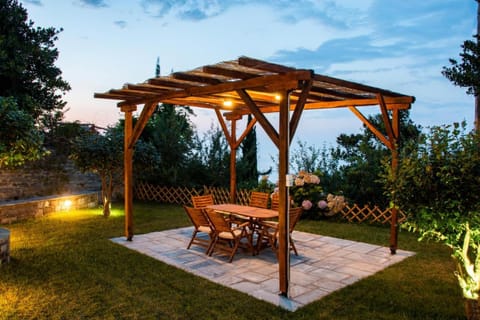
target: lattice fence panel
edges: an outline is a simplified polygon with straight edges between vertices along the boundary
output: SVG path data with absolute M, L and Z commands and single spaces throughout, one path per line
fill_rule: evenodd
M 347 204 L 340 213 L 342 217 L 350 222 L 360 223 L 364 222 L 386 224 L 390 223 L 392 215 L 391 209 L 389 208 L 383 210 L 377 206 L 375 206 L 372 208 L 367 205 L 361 207 L 356 204 L 350 205 Z M 398 210 L 398 222 L 401 223 L 406 220 L 406 214 L 402 210 Z
M 135 185 L 134 190 L 134 194 L 137 199 L 141 200 L 156 201 L 164 203 L 181 204 L 191 204 L 191 197 L 196 195 L 200 195 L 202 192 L 193 188 L 181 187 L 167 187 L 154 185 L 146 183 L 140 182 Z
M 251 190 L 242 189 L 237 191 L 237 203 L 243 205 L 248 205 L 250 201 Z
M 164 203 L 191 205 L 191 197 L 193 196 L 205 194 L 212 194 L 214 198 L 214 203 L 226 203 L 230 202 L 230 193 L 228 188 L 210 187 L 204 186 L 203 189 L 199 189 L 183 187 L 167 187 L 155 185 L 143 182 L 139 182 L 134 187 L 134 194 L 135 198 L 141 200 L 156 201 Z M 237 203 L 244 205 L 249 204 L 250 194 L 250 190 L 242 189 L 237 191 Z
M 209 187 L 205 186 L 204 189 L 204 194 L 213 194 L 215 203 L 229 203 L 230 201 L 230 193 L 229 189 L 225 188 L 215 187 Z M 237 190 L 237 199 L 236 203 L 243 205 L 247 205 L 249 203 L 250 195 L 250 191 L 245 189 L 239 189 L 241 190 Z
M 149 183 L 139 182 L 134 186 L 134 194 L 136 199 L 183 205 L 191 205 L 191 197 L 204 194 L 213 194 L 215 203 L 228 203 L 230 200 L 230 193 L 228 188 L 210 187 L 204 186 L 201 190 L 193 188 L 181 187 L 166 187 L 148 184 Z M 350 222 L 357 223 L 367 222 L 372 223 L 389 224 L 391 219 L 392 213 L 390 208 L 383 210 L 377 206 L 371 207 L 367 205 L 361 207 L 356 204 L 351 205 L 347 204 L 340 212 L 342 218 Z M 242 189 L 237 191 L 237 204 L 248 205 L 250 198 L 250 190 Z M 398 222 L 401 223 L 406 220 L 406 214 L 402 211 L 398 209 Z

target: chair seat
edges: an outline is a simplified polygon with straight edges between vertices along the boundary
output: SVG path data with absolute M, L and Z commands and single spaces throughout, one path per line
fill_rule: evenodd
M 242 234 L 243 230 L 239 229 L 236 229 L 231 232 L 225 231 L 221 232 L 218 234 L 220 238 L 233 240 L 238 237 Z M 233 231 L 233 235 L 232 233 Z
M 206 233 L 211 233 L 212 231 L 210 227 L 208 226 L 199 226 L 198 229 L 198 231 Z
M 248 239 L 249 235 L 246 228 L 249 223 L 247 222 L 235 226 L 227 219 L 222 214 L 218 213 L 211 209 L 206 209 L 205 212 L 208 218 L 213 231 L 213 235 L 210 246 L 209 255 L 211 256 L 217 249 L 226 253 L 230 256 L 228 262 L 232 262 L 234 256 L 239 246 L 241 239 L 246 238 Z M 227 242 L 222 246 L 216 246 L 219 241 Z

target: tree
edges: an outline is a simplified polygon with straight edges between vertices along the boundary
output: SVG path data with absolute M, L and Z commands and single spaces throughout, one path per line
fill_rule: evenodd
M 449 60 L 451 67 L 443 67 L 442 74 L 457 86 L 468 88 L 467 89 L 466 93 L 475 96 L 475 112 L 474 123 L 476 131 L 480 133 L 480 41 L 480 2 L 476 0 L 478 4 L 477 7 L 477 34 L 473 36 L 475 40 L 467 40 L 461 45 L 462 51 L 460 54 L 461 62 L 451 58 Z
M 96 133 L 87 133 L 78 137 L 72 151 L 71 157 L 78 168 L 84 172 L 91 172 L 96 174 L 100 177 L 102 192 L 103 213 L 106 218 L 110 215 L 110 205 L 113 191 L 114 179 L 121 175 L 123 166 L 123 159 L 122 136 L 111 131 L 104 135 Z
M 34 27 L 34 23 L 28 19 L 27 11 L 15 0 L 0 0 L 0 96 L 15 98 L 19 109 L 33 118 L 35 124 L 39 129 L 50 128 L 62 118 L 65 104 L 61 96 L 70 89 L 69 84 L 62 79 L 60 69 L 54 65 L 59 53 L 54 44 L 61 29 Z
M 206 185 L 221 187 L 228 187 L 230 178 L 230 153 L 228 144 L 222 130 L 216 126 L 216 128 L 212 127 L 206 134 L 202 142 L 201 156 L 204 167 L 209 177 L 202 183 Z
M 120 124 L 115 127 L 109 128 L 105 134 L 100 134 L 96 132 L 87 131 L 78 137 L 72 148 L 71 157 L 78 168 L 84 172 L 91 172 L 99 175 L 101 181 L 102 193 L 103 213 L 106 218 L 110 215 L 110 207 L 114 185 L 120 181 L 123 173 L 123 148 L 124 138 L 122 125 Z M 140 140 L 136 142 L 133 162 L 134 164 L 134 171 L 142 171 L 147 172 L 153 168 L 158 162 L 158 155 L 155 149 L 152 145 Z
M 160 162 L 157 167 L 157 170 L 150 175 L 141 177 L 147 181 L 155 181 L 167 186 L 182 185 L 190 185 L 190 178 L 187 173 L 187 168 L 195 146 L 196 136 L 193 125 L 189 118 L 193 113 L 191 109 L 187 107 L 182 107 L 169 104 L 161 104 L 149 120 L 144 130 L 141 135 L 141 139 L 145 142 L 152 144 L 158 152 Z
M 241 152 L 241 157 L 237 164 L 238 178 L 241 185 L 242 186 L 249 189 L 256 188 L 258 184 L 258 178 L 259 174 L 257 166 L 257 144 L 256 131 L 255 126 L 246 136 L 242 142 L 240 146 Z M 249 115 L 247 124 L 252 120 L 251 115 Z
M 41 147 L 43 140 L 43 135 L 36 129 L 34 119 L 27 113 L 19 108 L 14 98 L 6 98 L 0 97 L 0 127 L 0 168 L 17 166 L 22 165 L 27 161 L 39 159 L 46 152 Z
M 306 142 L 298 141 L 298 149 L 293 150 L 291 157 L 291 163 L 292 169 L 296 172 L 304 171 L 310 173 L 314 173 L 319 169 L 322 158 L 320 157 L 321 151 L 314 146 L 308 146 Z

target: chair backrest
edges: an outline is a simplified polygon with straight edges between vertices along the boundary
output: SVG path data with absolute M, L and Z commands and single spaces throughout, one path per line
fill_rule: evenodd
M 212 193 L 207 195 L 197 196 L 193 196 L 191 197 L 192 203 L 194 208 L 203 208 L 209 205 L 214 205 L 214 201 Z
M 302 212 L 303 214 L 303 209 L 304 208 L 300 207 L 289 208 L 289 232 L 292 233 L 297 223 L 300 219 Z
M 274 210 L 278 210 L 279 208 L 279 194 L 277 193 L 273 193 L 271 197 L 271 209 Z
M 271 207 L 269 207 L 273 210 L 278 210 L 279 208 L 279 193 L 273 193 L 271 196 Z M 291 196 L 289 196 L 290 205 L 291 207 Z
M 232 230 L 229 223 L 227 221 L 223 215 L 223 214 L 219 213 L 212 209 L 207 209 L 203 210 L 206 214 L 211 224 L 211 225 L 216 232 L 225 232 L 225 231 L 229 232 Z
M 268 206 L 269 194 L 267 193 L 255 191 L 252 191 L 250 195 L 250 199 L 249 204 L 251 206 L 262 208 L 267 208 Z
M 193 225 L 197 228 L 201 226 L 210 226 L 209 222 L 203 211 L 204 210 L 200 208 L 196 208 L 184 206 L 183 207 L 185 211 L 189 217 Z

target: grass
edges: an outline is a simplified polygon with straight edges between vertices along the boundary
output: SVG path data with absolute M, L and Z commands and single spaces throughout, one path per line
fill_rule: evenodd
M 0 319 L 464 319 L 464 307 L 462 298 L 453 275 L 454 268 L 448 249 L 435 243 L 419 243 L 414 235 L 404 232 L 399 234 L 399 248 L 414 251 L 416 255 L 292 313 L 234 290 L 215 284 L 113 243 L 108 239 L 123 235 L 124 219 L 121 206 L 114 206 L 111 218 L 102 218 L 100 209 L 61 213 L 46 217 L 5 226 L 11 231 L 11 263 L 0 267 Z M 134 230 L 138 234 L 190 225 L 182 207 L 149 203 L 135 203 Z M 309 232 L 388 246 L 389 228 L 331 222 L 302 220 L 296 228 Z

